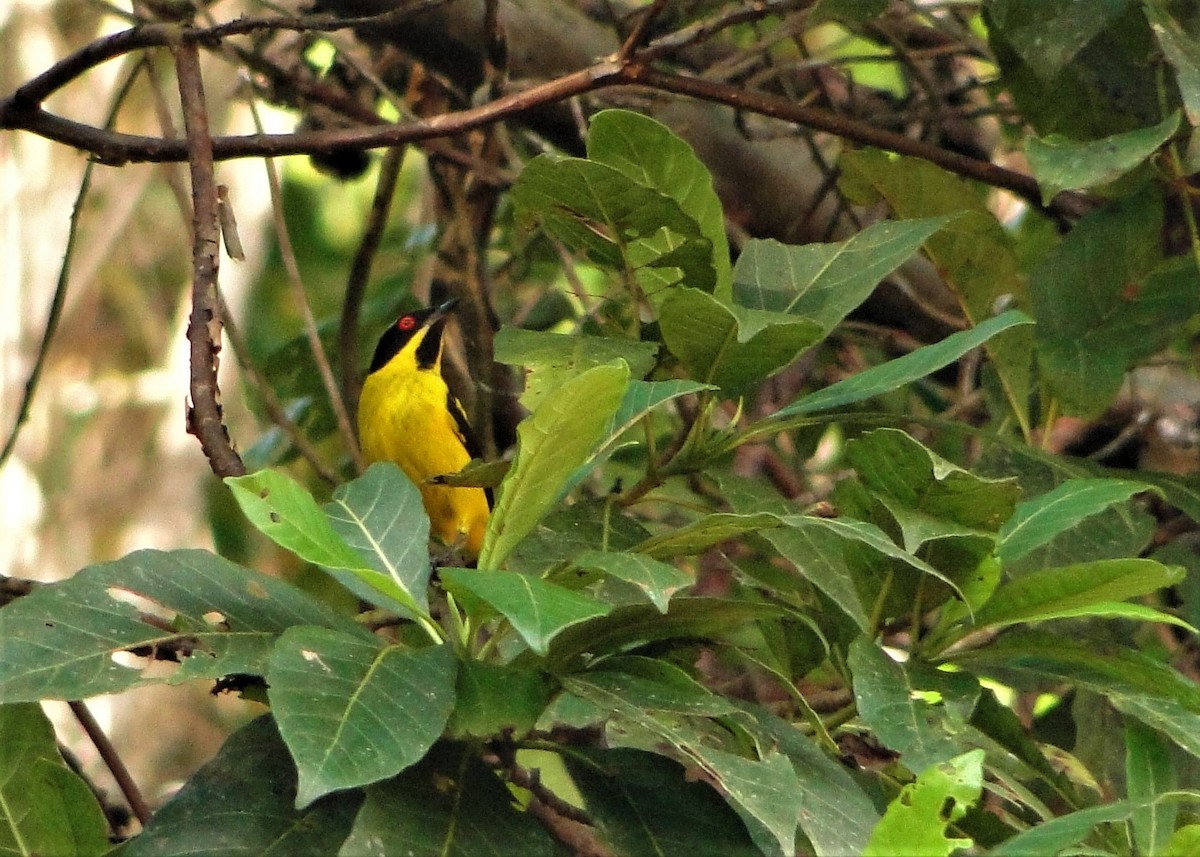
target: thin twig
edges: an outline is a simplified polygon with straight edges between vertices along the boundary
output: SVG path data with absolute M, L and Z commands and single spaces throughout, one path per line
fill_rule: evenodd
M 193 42 L 173 47 L 186 136 L 192 191 L 193 219 L 193 266 L 192 307 L 187 330 L 189 344 L 191 405 L 187 412 L 187 430 L 197 437 L 214 473 L 221 477 L 243 475 L 246 471 L 244 464 L 232 445 L 223 417 L 218 380 L 221 322 L 217 298 L 220 232 L 212 144 L 198 50 Z
M 404 146 L 388 150 L 382 161 L 374 195 L 366 226 L 352 263 L 343 301 L 339 332 L 339 348 L 342 397 L 349 411 L 356 412 L 360 391 L 360 382 L 358 376 L 358 347 L 361 307 L 367 288 L 373 263 L 385 229 L 405 153 Z
M 0 453 L 0 467 L 11 457 L 22 427 L 28 421 L 30 408 L 42 374 L 50 348 L 58 328 L 65 302 L 80 219 L 83 211 L 83 203 L 90 189 L 96 162 L 89 160 L 85 166 L 69 221 L 66 245 L 55 288 L 35 360 L 26 383 L 13 425 Z M 115 94 L 103 127 L 109 130 L 115 124 L 118 112 L 142 68 L 148 65 L 144 57 L 136 61 Z
M 363 466 L 362 458 L 347 410 L 320 335 L 304 285 L 286 223 L 280 181 L 272 159 L 266 158 L 264 162 L 272 205 L 272 214 L 282 259 L 294 300 L 300 313 L 311 352 L 346 448 L 355 464 L 356 469 L 361 470 Z M 255 104 L 250 104 L 256 127 L 261 133 L 261 119 Z
M 624 41 L 617 53 L 617 59 L 622 62 L 628 62 L 642 43 L 655 20 L 660 16 L 667 5 L 669 0 L 656 0 L 651 7 L 642 12 L 632 30 Z
M 111 773 L 134 814 L 144 827 L 149 823 L 152 814 L 140 790 L 117 751 L 84 702 L 76 700 L 67 703 L 85 733 L 96 748 L 100 756 Z

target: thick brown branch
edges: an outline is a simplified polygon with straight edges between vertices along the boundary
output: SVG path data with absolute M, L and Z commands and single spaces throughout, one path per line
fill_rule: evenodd
M 192 308 L 187 331 L 190 350 L 190 390 L 192 402 L 187 421 L 188 431 L 197 437 L 213 471 L 219 476 L 243 475 L 247 470 L 232 445 L 223 419 L 217 373 L 219 360 L 221 325 L 217 287 L 220 235 L 217 188 L 214 173 L 213 151 L 198 51 L 196 44 L 186 43 L 174 47 L 174 52 L 186 134 L 192 193 L 193 217 L 193 271 Z

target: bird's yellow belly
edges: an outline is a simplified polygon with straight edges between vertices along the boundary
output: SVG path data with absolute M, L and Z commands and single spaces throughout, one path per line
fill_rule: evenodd
M 430 521 L 432 534 L 447 544 L 461 546 L 476 556 L 482 544 L 489 514 L 487 498 L 483 489 L 430 484 L 431 478 L 459 471 L 470 459 L 457 427 L 446 406 L 448 390 L 443 380 L 433 372 L 419 372 L 403 378 L 390 377 L 385 370 L 367 377 L 360 400 L 359 413 L 360 441 L 364 457 L 369 462 L 388 460 L 396 463 L 417 486 Z

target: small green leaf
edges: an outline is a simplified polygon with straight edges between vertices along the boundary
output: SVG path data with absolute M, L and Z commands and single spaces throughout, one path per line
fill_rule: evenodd
M 669 599 L 680 589 L 694 582 L 692 576 L 669 564 L 641 554 L 588 551 L 575 558 L 574 563 L 578 568 L 601 571 L 607 575 L 639 588 L 661 613 L 667 613 Z
M 494 772 L 483 764 L 468 745 L 439 742 L 421 762 L 392 779 L 367 787 L 366 799 L 339 854 L 348 857 L 403 855 L 410 857 L 475 857 L 479 855 L 521 855 L 529 857 L 554 857 L 559 854 L 552 839 L 534 818 L 514 805 L 513 797 Z
M 1143 7 L 1151 29 L 1169 64 L 1174 68 L 1177 87 L 1189 122 L 1193 127 L 1200 126 L 1200 42 L 1193 33 L 1188 33 L 1178 21 L 1169 14 L 1167 4 L 1158 2 L 1146 2 Z
M 323 568 L 361 598 L 404 615 L 421 616 L 427 613 L 425 586 L 429 576 L 427 553 L 429 522 L 416 489 L 394 464 L 375 464 L 361 487 L 342 486 L 338 496 L 344 499 L 349 493 L 363 510 L 371 508 L 375 532 L 394 532 L 392 539 L 398 565 L 375 548 L 365 556 L 354 548 L 342 533 L 352 536 L 356 545 L 370 547 L 370 532 L 362 528 L 364 521 L 353 519 L 358 515 L 336 499 L 324 512 L 304 488 L 283 473 L 269 470 L 225 480 L 249 520 L 267 536 L 302 559 Z M 339 515 L 340 522 L 335 525 L 328 512 Z
M 1028 857 L 1028 855 L 1057 854 L 1087 838 L 1099 824 L 1126 821 L 1132 814 L 1134 806 L 1130 801 L 1115 801 L 1108 804 L 1088 808 L 1057 817 L 1019 833 L 991 849 L 988 854 L 1003 857 Z
M 1146 594 L 1178 582 L 1183 576 L 1183 568 L 1165 566 L 1150 559 L 1127 559 L 1123 560 L 1103 560 L 1030 573 L 1000 586 L 993 595 L 976 614 L 975 621 L 978 627 L 1011 625 L 1016 623 L 1038 621 L 1063 615 L 1090 615 L 1087 608 L 1095 606 L 1102 610 L 1108 609 L 1108 603 Z
M 184 853 L 196 857 L 226 857 L 236 854 L 334 854 L 345 839 L 362 802 L 362 792 L 354 791 L 326 796 L 303 810 L 295 809 L 297 770 L 270 716 L 260 716 L 230 735 L 215 757 L 190 778 L 168 802 L 156 812 L 145 830 L 119 848 L 120 857 L 176 857 Z
M 659 711 L 691 716 L 721 716 L 730 714 L 738 710 L 736 705 L 706 688 L 677 667 L 666 662 L 640 656 L 628 656 L 607 659 L 601 668 L 573 675 L 564 680 L 565 686 L 577 695 L 587 699 L 596 700 L 608 694 L 619 698 L 629 704 L 647 711 Z
M 300 783 L 295 805 L 300 808 L 333 791 L 376 782 L 396 774 L 418 761 L 441 734 L 454 704 L 457 661 L 448 646 L 411 650 L 314 627 L 291 628 L 279 641 L 267 674 L 268 694 L 279 729 L 297 765 Z
M 217 677 L 233 673 L 262 674 L 277 638 L 292 625 L 319 625 L 370 639 L 370 633 L 284 581 L 246 569 L 203 550 L 139 551 L 112 562 L 87 567 L 68 580 L 40 588 L 0 610 L 0 697 L 7 702 L 35 701 L 47 698 L 74 699 L 115 692 L 147 683 Z M 149 650 L 184 638 L 189 647 L 177 672 L 149 677 L 114 655 L 132 650 Z M 129 597 L 138 596 L 153 606 L 158 621 L 147 623 Z
M 884 816 L 876 826 L 863 857 L 881 857 L 898 854 L 920 855 L 924 857 L 947 857 L 960 848 L 971 848 L 974 844 L 971 839 L 951 838 L 946 835 L 948 827 L 962 819 L 970 807 L 977 803 L 982 792 L 984 750 L 974 750 L 925 769 L 914 783 L 904 786 L 899 796 L 890 803 Z
M 1114 181 L 1146 161 L 1175 133 L 1179 125 L 1180 115 L 1176 112 L 1157 125 L 1090 141 L 1074 141 L 1060 135 L 1052 135 L 1044 139 L 1030 137 L 1026 150 L 1029 164 L 1042 190 L 1042 203 L 1048 205 L 1060 191 L 1087 189 Z
M 1050 491 L 1029 501 L 1019 503 L 1014 514 L 1000 529 L 999 557 L 1003 563 L 1011 563 L 1065 531 L 1069 530 L 1086 519 L 1151 487 L 1144 483 L 1131 480 L 1109 479 L 1068 479 Z
M 609 613 L 609 606 L 559 586 L 519 574 L 465 569 L 442 569 L 440 577 L 447 590 L 455 594 L 466 592 L 484 601 L 505 616 L 534 652 L 545 656 L 551 640 L 566 628 Z
M 605 430 L 624 397 L 629 380 L 628 365 L 621 363 L 593 367 L 546 396 L 538 410 L 518 426 L 518 447 L 512 467 L 501 485 L 478 562 L 480 568 L 498 568 L 521 539 L 528 535 L 558 498 L 571 477 L 601 441 Z
M 0 704 L 0 855 L 68 855 L 72 857 L 91 857 L 108 851 L 108 826 L 102 810 L 86 781 L 67 765 L 59 752 L 53 727 L 37 703 Z

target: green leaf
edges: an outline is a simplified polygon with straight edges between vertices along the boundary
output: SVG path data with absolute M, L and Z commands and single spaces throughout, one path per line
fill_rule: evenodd
M 359 791 L 326 796 L 303 810 L 295 809 L 297 770 L 270 716 L 260 716 L 230 736 L 214 758 L 189 779 L 169 801 L 155 813 L 146 829 L 116 851 L 122 857 L 174 857 L 185 854 L 201 857 L 226 857 L 243 854 L 278 855 L 335 853 L 345 839 L 363 799 Z
M 1177 778 L 1169 747 L 1156 732 L 1135 721 L 1129 721 L 1125 729 L 1126 761 L 1126 788 L 1129 801 L 1142 804 L 1132 813 L 1131 824 L 1137 853 L 1149 855 L 1166 853 L 1162 850 L 1175 828 L 1179 807 L 1175 802 L 1160 802 L 1153 800 L 1158 796 L 1174 791 L 1177 786 Z
M 53 727 L 37 703 L 0 704 L 0 855 L 62 855 L 72 857 L 99 855 L 108 850 L 108 825 L 102 810 L 86 781 L 66 765 L 59 751 Z
M 1167 736 L 1181 748 L 1195 757 L 1200 758 L 1200 713 L 1177 700 L 1146 693 L 1114 693 L 1107 697 L 1116 709 L 1129 718 L 1134 718 Z
M 622 360 L 629 365 L 631 376 L 640 380 L 654 368 L 660 346 L 656 343 L 620 338 L 534 331 L 506 326 L 497 333 L 494 344 L 496 361 L 528 369 L 525 388 L 520 398 L 523 405 L 532 412 L 537 410 L 545 396 L 588 369 Z
M 382 857 L 401 854 L 410 857 L 479 857 L 483 855 L 527 855 L 531 857 L 556 857 L 555 843 L 533 817 L 517 808 L 506 786 L 464 745 L 441 742 L 418 764 L 390 780 L 370 786 L 350 834 L 339 853 L 344 857 Z
M 610 695 L 619 698 L 628 704 L 649 711 L 659 711 L 692 716 L 721 716 L 730 714 L 738 710 L 735 704 L 709 690 L 680 669 L 664 661 L 638 656 L 626 656 L 606 659 L 600 668 L 564 677 L 564 686 L 585 699 L 595 700 Z
M 1190 824 L 1176 830 L 1159 854 L 1165 855 L 1184 855 L 1200 853 L 1200 824 Z
M 664 340 L 671 352 L 683 362 L 692 378 L 721 388 L 732 395 L 754 386 L 792 362 L 806 349 L 820 341 L 824 333 L 820 324 L 809 319 L 780 312 L 771 312 L 727 305 L 708 293 L 692 288 L 678 288 L 673 290 L 660 307 L 660 324 Z
M 880 494 L 893 498 L 905 507 L 976 530 L 994 532 L 1011 516 L 1020 493 L 1020 487 L 1015 479 L 989 479 L 977 476 L 942 458 L 906 433 L 896 429 L 883 428 L 868 432 L 846 444 L 846 456 L 864 485 Z M 910 550 L 914 549 L 906 535 L 905 543 Z
M 898 854 L 917 855 L 924 857 L 948 857 L 959 848 L 971 848 L 974 844 L 971 839 L 951 838 L 946 835 L 948 826 L 961 820 L 971 806 L 977 803 L 982 792 L 984 750 L 974 750 L 925 769 L 914 783 L 905 785 L 899 796 L 888 805 L 887 811 L 874 830 L 863 857 L 881 857 Z
M 1147 484 L 1132 480 L 1083 478 L 1066 480 L 1050 491 L 1032 500 L 1017 504 L 1016 512 L 1000 529 L 999 558 L 1007 565 L 1092 516 L 1149 488 Z
M 568 663 L 584 654 L 601 655 L 642 644 L 662 640 L 719 637 L 735 630 L 741 624 L 752 620 L 779 616 L 783 611 L 776 605 L 729 599 L 684 597 L 671 599 L 665 616 L 649 604 L 635 604 L 615 607 L 608 614 L 567 629 L 556 638 L 549 651 L 548 660 L 556 666 Z
M 1156 189 L 1151 189 L 1084 217 L 1057 247 L 1051 250 L 1030 274 L 1030 288 L 1037 328 L 1039 366 L 1067 415 L 1086 417 L 1096 415 L 1108 405 L 1121 387 L 1126 370 L 1157 351 L 1189 317 L 1200 309 L 1200 296 L 1195 287 L 1197 276 L 1195 261 L 1189 256 L 1162 260 L 1159 239 L 1163 220 L 1162 203 Z
M 916 158 L 896 156 L 870 149 L 844 151 L 841 157 L 842 187 L 857 201 L 865 203 L 883 199 L 900 218 L 912 218 L 956 214 L 955 219 L 928 239 L 925 250 L 957 297 L 969 322 L 978 328 L 995 315 L 997 306 L 1014 303 L 1016 309 L 1026 308 L 1028 291 L 1015 253 L 1013 239 L 990 212 L 983 197 L 973 185 L 928 162 Z M 985 347 L 1018 422 L 1027 436 L 1030 429 L 1029 397 L 1032 390 L 1031 369 L 1033 332 L 1024 328 L 1012 328 L 989 340 Z
M 709 241 L 715 278 L 714 293 L 718 298 L 727 299 L 731 274 L 723 208 L 714 188 L 712 176 L 689 145 L 659 121 L 629 110 L 608 109 L 598 112 L 590 120 L 586 152 L 590 159 L 612 167 L 640 184 L 650 187 L 676 200 L 681 208 L 696 220 L 702 236 Z
M 680 282 L 710 292 L 716 284 L 712 245 L 696 220 L 669 195 L 635 180 L 610 165 L 576 158 L 541 155 L 527 163 L 510 192 L 520 222 L 539 221 L 544 229 L 569 247 L 584 252 L 593 262 L 621 273 L 629 269 L 646 274 L 642 282 L 652 300 L 661 299 L 666 287 Z
M 975 622 L 978 627 L 999 626 L 1038 621 L 1063 615 L 1090 615 L 1087 608 L 1094 606 L 1106 608 L 1109 602 L 1119 601 L 1149 593 L 1178 582 L 1183 576 L 1183 568 L 1169 567 L 1150 559 L 1126 559 L 1122 560 L 1104 560 L 1032 572 L 1000 586 L 993 595 L 976 614 Z
M 478 562 L 480 568 L 498 568 L 520 540 L 525 537 L 558 499 L 564 487 L 580 465 L 592 454 L 624 397 L 629 380 L 629 369 L 625 363 L 594 367 L 572 379 L 545 397 L 540 408 L 518 426 L 518 447 L 512 467 L 500 487 Z
M 801 415 L 834 409 L 857 403 L 894 390 L 927 376 L 949 364 L 1003 331 L 1021 325 L 1033 324 L 1033 320 L 1018 310 L 1009 310 L 987 319 L 971 329 L 952 334 L 939 342 L 922 347 L 903 356 L 869 368 L 852 376 L 799 399 L 775 413 L 768 421 L 772 423 Z
M 366 476 L 339 488 L 334 501 L 323 510 L 306 490 L 284 473 L 269 470 L 225 480 L 248 519 L 269 538 L 304 560 L 322 567 L 360 598 L 403 615 L 419 617 L 428 613 L 425 588 L 428 578 L 428 519 L 416 489 L 393 463 L 374 464 Z M 392 532 L 387 549 L 395 554 L 386 557 L 378 544 L 372 546 L 373 534 Z M 361 516 L 370 513 L 372 517 L 370 531 Z M 346 505 L 347 498 L 353 498 L 354 510 Z M 367 548 L 365 555 L 354 547 Z
M 1189 123 L 1193 126 L 1200 126 L 1200 43 L 1194 35 L 1185 31 L 1180 22 L 1169 14 L 1167 5 L 1159 0 L 1151 0 L 1142 4 L 1152 32 L 1169 64 L 1174 67 L 1176 82 Z
M 217 677 L 233 673 L 263 674 L 277 637 L 293 625 L 314 624 L 369 638 L 365 630 L 285 582 L 236 565 L 203 550 L 139 551 L 113 562 L 89 566 L 66 581 L 42 587 L 0 610 L 0 695 L 6 702 L 35 701 L 47 698 L 76 699 L 123 690 L 147 683 Z M 180 669 L 169 675 L 143 676 L 140 666 L 128 666 L 127 650 L 147 650 L 183 639 L 188 645 Z M 152 610 L 158 621 L 150 625 L 131 601 L 131 595 L 147 600 L 142 609 Z
M 453 737 L 491 738 L 510 730 L 512 736 L 520 738 L 532 728 L 550 700 L 553 686 L 548 677 L 534 670 L 470 659 L 460 663 L 457 678 L 456 702 L 446 732 Z
M 1017 672 L 1043 678 L 1048 677 L 1089 688 L 1109 697 L 1117 695 L 1134 699 L 1147 698 L 1178 704 L 1183 711 L 1200 714 L 1200 688 L 1160 661 L 1129 648 L 1100 646 L 1091 641 L 1079 641 L 1063 635 L 1030 630 L 1012 630 L 984 648 L 955 652 L 942 659 L 966 667 L 977 674 L 989 668 Z
M 845 241 L 826 244 L 785 245 L 772 239 L 748 241 L 738 258 L 734 273 L 734 296 L 740 306 L 768 312 L 785 313 L 809 319 L 817 323 L 824 334 L 829 332 L 870 295 L 881 281 L 914 255 L 926 240 L 953 219 L 953 214 L 929 218 L 899 221 L 889 220 L 874 223 Z
M 609 606 L 559 586 L 520 574 L 466 569 L 442 569 L 440 577 L 446 589 L 454 594 L 468 593 L 490 605 L 505 616 L 534 652 L 545 656 L 551 641 L 566 628 L 609 613 Z
M 1004 857 L 1025 857 L 1036 854 L 1059 854 L 1065 849 L 1078 844 L 1088 837 L 1098 824 L 1125 821 L 1132 815 L 1133 805 L 1128 801 L 1115 801 L 1108 804 L 1088 808 L 1057 817 L 1019 833 L 993 848 L 988 854 Z
M 1042 202 L 1047 206 L 1060 191 L 1087 189 L 1114 181 L 1143 163 L 1174 135 L 1179 125 L 1179 115 L 1176 111 L 1164 121 L 1153 126 L 1090 141 L 1074 141 L 1060 135 L 1051 135 L 1044 139 L 1031 137 L 1026 145 L 1026 153 L 1030 166 L 1042 190 Z
M 418 761 L 441 734 L 454 704 L 457 661 L 448 646 L 411 650 L 314 627 L 291 628 L 278 642 L 267 676 L 269 700 L 281 734 L 295 760 L 299 772 L 298 809 L 333 791 L 376 782 L 399 772 Z
M 1052 81 L 1059 73 L 1126 5 L 1122 0 L 1073 0 L 1067 3 L 1045 2 L 1041 0 L 996 0 L 990 5 L 995 26 L 1002 31 L 1025 62 L 1044 80 Z
M 691 575 L 669 564 L 641 554 L 588 551 L 575 558 L 574 563 L 578 568 L 600 571 L 609 576 L 630 584 L 642 591 L 661 613 L 666 613 L 671 595 L 694 582 Z
M 893 660 L 878 646 L 867 637 L 860 637 L 851 644 L 848 659 L 853 678 L 853 688 L 860 716 L 886 746 L 901 754 L 901 761 L 909 770 L 917 772 L 954 758 L 962 749 L 959 737 L 948 732 L 930 704 L 918 695 L 919 687 L 914 683 L 905 666 Z
M 716 544 L 738 538 L 749 533 L 776 528 L 785 524 L 780 516 L 768 513 L 743 514 L 718 512 L 709 514 L 689 523 L 648 539 L 633 548 L 636 552 L 655 558 L 697 554 Z
M 563 757 L 603 840 L 618 854 L 690 855 L 697 857 L 761 857 L 762 852 L 753 845 L 735 811 L 708 785 L 688 779 L 686 769 L 673 759 L 639 750 L 619 748 L 602 750 L 580 746 Z

